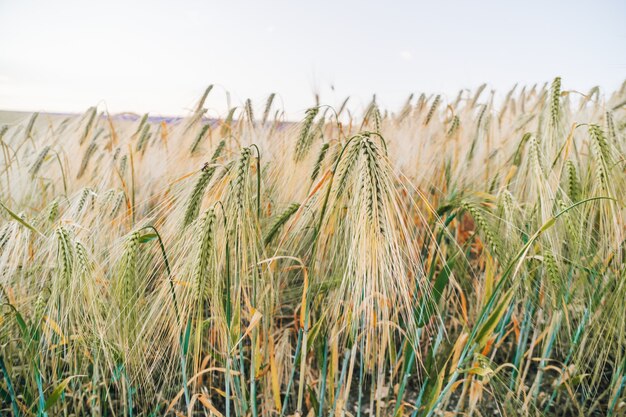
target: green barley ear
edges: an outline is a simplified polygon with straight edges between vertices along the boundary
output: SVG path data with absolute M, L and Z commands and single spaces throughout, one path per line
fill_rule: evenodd
M 420 112 L 423 110 L 427 102 L 427 98 L 425 94 L 423 93 L 422 92 L 418 98 L 416 105 L 417 110 Z
M 377 227 L 380 233 L 384 233 L 383 207 L 382 196 L 383 191 L 380 176 L 381 169 L 379 164 L 382 157 L 377 145 L 366 135 L 362 141 L 362 151 L 365 159 L 364 164 L 365 178 L 364 180 L 365 194 L 367 198 L 366 203 L 366 213 L 371 223 L 377 223 Z
M 82 136 L 79 142 L 80 145 L 82 145 L 89 135 L 93 126 L 96 116 L 97 111 L 96 107 L 91 107 L 88 111 L 89 113 L 89 117 Z
M 305 157 L 309 149 L 312 142 L 313 136 L 311 130 L 312 130 L 313 122 L 318 113 L 319 109 L 318 107 L 314 107 L 307 110 L 305 116 L 296 144 L 294 155 L 294 161 L 299 162 Z
M 33 316 L 33 323 L 40 323 L 43 317 L 46 313 L 46 311 L 51 293 L 50 288 L 46 285 L 44 285 L 39 292 L 39 293 L 35 302 Z
M 74 259 L 73 252 L 73 246 L 68 232 L 64 227 L 60 227 L 56 229 L 57 241 L 57 256 L 60 279 L 64 288 L 66 288 L 69 284 L 73 268 Z
M 311 179 L 311 181 L 315 181 L 317 178 L 321 169 L 324 159 L 329 148 L 329 144 L 328 143 L 324 143 L 321 148 L 315 163 L 314 168 L 312 172 Z
M 607 141 L 601 128 L 596 124 L 589 125 L 590 142 L 593 157 L 596 163 L 595 175 L 604 190 L 609 191 L 608 173 L 610 164 L 610 153 Z
M 611 111 L 607 111 L 605 114 L 608 141 L 615 146 L 617 144 L 619 148 L 619 143 L 613 115 Z
M 555 307 L 559 304 L 560 300 L 556 299 L 561 288 L 561 274 L 558 267 L 556 260 L 552 251 L 548 250 L 543 252 L 543 259 L 545 267 L 547 278 L 548 276 L 548 283 L 550 284 L 552 292 L 550 301 L 553 307 Z
M 512 193 L 505 187 L 500 193 L 498 197 L 498 228 L 502 224 L 504 224 L 504 235 L 503 233 L 501 241 L 505 245 L 512 243 L 517 244 L 518 235 L 515 231 L 516 219 L 515 215 L 517 206 Z
M 76 211 L 77 214 L 80 214 L 85 206 L 86 203 L 89 196 L 93 195 L 93 191 L 90 187 L 85 187 L 82 191 Z
M 556 128 L 560 123 L 561 108 L 560 104 L 561 88 L 561 77 L 556 77 L 553 82 L 551 88 L 551 97 L 550 108 L 551 124 L 553 128 Z
M 488 86 L 486 85 L 488 84 L 484 83 L 478 87 L 472 100 L 471 101 L 470 108 L 473 108 L 476 104 L 482 93 L 485 89 Z
M 462 88 L 457 94 L 457 95 L 452 105 L 452 108 L 456 110 L 457 109 L 458 109 L 459 104 L 461 101 L 463 97 L 464 91 Z
M 49 145 L 44 147 L 33 164 L 30 170 L 31 177 L 35 177 L 42 165 L 46 158 L 51 147 Z
M 263 126 L 266 123 L 275 97 L 275 93 L 271 93 L 267 99 L 263 115 L 262 122 Z
M 345 109 L 346 109 L 348 101 L 349 101 L 350 97 L 346 97 L 340 106 L 338 111 L 337 112 L 337 116 L 340 116 Z
M 122 178 L 125 176 L 126 168 L 127 170 L 128 159 L 128 155 L 124 155 L 120 158 L 119 167 L 119 173 Z
M 507 222 L 511 222 L 514 218 L 515 206 L 515 201 L 513 196 L 510 191 L 506 187 L 498 194 L 498 203 L 499 217 L 500 217 Z
M 310 137 L 311 139 L 311 143 L 309 146 L 309 150 L 312 145 L 314 140 L 315 139 L 319 139 L 324 140 L 324 126 L 326 122 L 325 113 L 318 121 L 313 128 L 312 128 Z
M 208 294 L 209 288 L 209 260 L 213 245 L 213 241 L 214 237 L 213 232 L 216 217 L 213 209 L 208 209 L 205 213 L 201 223 L 199 225 L 199 231 L 198 236 L 200 240 L 199 252 L 194 273 L 194 282 L 195 292 L 198 302 L 205 300 Z
M 518 84 L 516 83 L 510 91 L 509 89 L 509 91 L 505 97 L 504 103 L 501 107 L 500 114 L 498 118 L 500 124 L 501 124 L 503 116 L 505 115 L 509 108 L 513 94 L 516 89 Z
M 84 276 L 91 272 L 92 268 L 89 258 L 87 250 L 81 242 L 76 241 L 75 245 L 76 263 L 76 267 L 80 274 L 80 276 Z
M 245 103 L 245 106 L 246 114 L 251 124 L 254 124 L 254 115 L 252 106 L 251 99 L 248 98 Z
M 539 177 L 544 178 L 546 174 L 545 175 L 545 171 L 543 155 L 540 149 L 538 140 L 536 136 L 532 135 L 529 141 L 529 152 L 530 162 L 535 172 Z
M 190 196 L 184 218 L 184 226 L 188 225 L 196 219 L 198 215 L 202 198 L 207 187 L 217 168 L 216 165 L 217 161 L 221 155 L 225 147 L 225 140 L 221 140 L 211 158 L 210 162 L 202 169 L 199 177 L 194 186 L 194 188 Z
M 451 137 L 456 133 L 460 125 L 460 120 L 458 116 L 456 115 L 454 115 L 449 129 L 446 136 Z
M 210 290 L 217 284 L 211 281 L 211 277 L 215 275 L 216 264 L 214 244 L 214 228 L 216 216 L 213 209 L 209 208 L 204 214 L 201 221 L 197 222 L 196 233 L 198 241 L 198 249 L 193 266 L 193 276 L 192 283 L 193 289 L 191 301 L 191 314 L 195 316 L 195 325 L 193 343 L 194 372 L 197 372 L 197 368 L 200 366 L 204 324 L 205 304 L 210 295 Z
M 413 109 L 411 102 L 415 94 L 411 93 L 407 99 L 404 105 L 400 111 L 398 115 L 397 120 L 399 122 L 401 122 L 407 118 Z M 420 100 L 424 99 L 425 101 L 425 95 L 422 93 L 420 96 Z M 419 100 L 418 103 L 419 105 Z
M 138 300 L 139 283 L 137 274 L 138 266 L 139 232 L 135 230 L 125 239 L 124 250 L 119 268 L 119 271 L 113 286 L 113 290 L 120 309 L 121 315 L 120 319 L 123 331 L 128 332 L 132 331 L 136 322 L 135 305 Z
M 477 125 L 477 130 L 481 128 L 483 125 L 483 121 L 484 121 L 487 108 L 487 105 L 483 105 L 482 104 L 481 109 L 478 115 L 477 122 L 476 127 Z
M 487 244 L 495 259 L 501 259 L 506 260 L 502 256 L 501 246 L 496 234 L 492 228 L 488 223 L 482 213 L 483 211 L 470 202 L 464 201 L 460 207 L 470 213 L 476 224 L 478 229 L 482 230 Z M 506 264 L 506 262 L 502 262 L 502 264 Z
M 441 95 L 437 95 L 434 100 L 426 116 L 424 123 L 425 126 L 428 125 L 432 118 L 439 104 L 441 99 Z
M 140 134 L 144 128 L 144 126 L 145 126 L 149 116 L 149 113 L 145 113 L 140 120 L 140 121 L 136 130 L 132 136 L 134 138 Z
M 234 112 L 236 111 L 236 107 L 230 109 L 221 127 L 220 134 L 223 138 L 224 137 L 231 133 L 232 128 L 232 124 L 234 117 Z
M 213 85 L 212 84 L 207 87 L 199 101 L 196 107 L 195 112 L 197 113 L 201 112 L 201 111 L 208 96 L 212 89 L 213 89 Z
M 110 217 L 116 217 L 123 205 L 126 200 L 126 196 L 124 192 L 120 191 L 117 198 L 114 203 L 110 213 Z
M 96 150 L 97 148 L 97 144 L 95 140 L 90 143 L 90 144 L 86 150 L 81 163 L 79 170 L 77 174 L 77 179 L 80 179 L 83 175 L 87 167 L 92 156 Z
M 572 160 L 567 160 L 566 163 L 567 187 L 567 194 L 571 201 L 574 202 L 580 201 L 582 195 L 580 182 L 576 168 Z
M 523 150 L 527 142 L 531 139 L 532 135 L 531 133 L 527 132 L 522 137 L 518 145 L 515 153 L 513 157 L 513 165 L 517 166 L 518 167 L 521 165 L 522 161 L 523 154 Z
M 190 154 L 193 154 L 197 149 L 202 140 L 206 135 L 210 127 L 209 123 L 205 124 L 205 126 L 204 124 L 199 133 L 196 137 L 190 149 Z
M 564 218 L 567 231 L 570 234 L 566 242 L 570 254 L 574 254 L 579 245 L 579 236 L 580 234 L 577 230 L 576 224 L 574 223 L 574 219 L 570 213 L 564 213 Z M 568 205 L 569 204 L 561 199 L 559 199 L 557 203 L 560 210 L 563 211 L 567 209 Z
M 233 186 L 235 193 L 235 199 L 238 210 L 243 210 L 244 204 L 244 195 L 245 181 L 248 175 L 251 153 L 250 148 L 243 148 L 240 157 L 237 161 L 236 166 L 236 177 Z
M 59 212 L 59 200 L 58 198 L 54 200 L 53 200 L 48 209 L 47 218 L 50 223 L 53 223 L 58 218 Z
M 139 139 L 136 146 L 136 150 L 137 152 L 141 152 L 145 147 L 151 136 L 150 127 L 151 126 L 147 123 L 146 123 L 143 128 Z
M 359 150 L 360 149 L 358 141 L 354 140 L 352 143 L 348 144 L 348 147 L 345 152 L 345 155 L 338 166 L 337 179 L 335 188 L 337 197 L 338 197 L 344 192 L 346 184 L 347 184 L 349 175 L 358 160 Z M 340 154 L 334 155 L 334 160 L 336 161 Z
M 100 203 L 100 207 L 104 209 L 105 208 L 109 206 L 115 195 L 116 191 L 116 189 L 110 189 L 103 193 Z
M 557 284 L 560 279 L 560 274 L 558 271 L 558 267 L 556 261 L 552 252 L 548 250 L 549 251 L 544 251 L 543 257 L 547 268 L 550 281 L 553 285 Z
M 275 218 L 272 222 L 270 227 L 264 239 L 264 245 L 267 246 L 273 239 L 280 229 L 299 208 L 301 204 L 297 203 L 291 203 L 285 210 L 275 217 Z
M 381 133 L 382 125 L 382 116 L 380 110 L 376 104 L 374 104 L 373 111 L 375 129 L 375 133 L 376 132 L 380 134 Z
M 213 85 L 210 85 L 205 91 L 203 95 L 200 99 L 193 114 L 187 121 L 182 134 L 185 134 L 194 126 L 199 122 L 201 122 L 203 117 L 207 110 L 203 108 L 205 100 L 212 89 Z
M 525 113 L 525 107 L 527 100 L 527 87 L 525 86 L 523 86 L 519 96 L 520 110 L 522 114 Z
M 381 129 L 382 117 L 379 109 L 376 103 L 376 95 L 374 95 L 371 102 L 368 106 L 364 116 L 362 124 L 362 128 L 369 125 L 370 120 L 373 120 L 374 127 L 374 131 L 379 133 Z
M 478 115 L 475 134 L 468 154 L 468 160 L 473 159 L 476 145 L 478 143 L 480 134 L 482 132 L 484 123 L 487 108 L 487 104 L 481 106 L 481 109 Z
M 25 139 L 32 139 L 32 133 L 35 122 L 37 119 L 40 113 L 36 112 L 31 115 L 31 116 L 25 130 L 25 136 L 24 134 Z

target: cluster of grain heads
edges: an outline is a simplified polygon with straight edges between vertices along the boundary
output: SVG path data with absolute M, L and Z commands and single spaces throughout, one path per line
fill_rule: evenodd
M 383 138 L 368 134 L 359 134 L 349 139 L 335 161 L 335 183 L 319 189 L 318 214 L 312 219 L 315 235 L 311 249 L 311 264 L 315 266 L 305 301 L 315 307 L 319 299 L 318 290 L 312 290 L 329 284 L 330 308 L 318 313 L 314 308 L 305 317 L 304 331 L 308 330 L 307 323 L 319 314 L 324 326 L 333 329 L 345 349 L 344 354 L 352 357 L 346 364 L 348 374 L 353 375 L 358 358 L 363 378 L 368 378 L 372 384 L 385 384 L 389 355 L 395 356 L 387 347 L 398 344 L 396 329 L 391 323 L 402 323 L 403 334 L 412 338 L 416 333 L 416 327 L 412 313 L 415 307 L 414 301 L 418 291 L 426 297 L 425 287 L 419 283 L 423 274 L 420 264 L 410 255 L 416 252 L 407 244 L 415 238 L 403 222 L 406 216 L 397 200 L 396 179 L 385 156 Z M 353 381 L 347 380 L 336 401 L 344 401 Z M 302 343 L 307 343 L 306 333 Z
M 624 257 L 624 148 L 626 87 L 607 95 L 596 87 L 581 97 L 558 78 L 550 84 L 512 88 L 499 104 L 483 85 L 474 91 L 463 90 L 443 109 L 441 95 L 413 94 L 396 114 L 379 107 L 375 96 L 361 113 L 352 112 L 346 98 L 335 111 L 317 101 L 300 123 L 283 122 L 272 93 L 256 117 L 250 100 L 232 107 L 215 121 L 206 118 L 208 87 L 188 117 L 178 120 L 145 115 L 103 115 L 95 107 L 78 116 L 29 115 L 0 127 L 0 414 L 125 416 L 188 415 L 258 416 L 319 415 L 435 416 L 440 414 L 491 415 L 495 407 L 505 415 L 622 415 L 626 407 L 626 336 Z

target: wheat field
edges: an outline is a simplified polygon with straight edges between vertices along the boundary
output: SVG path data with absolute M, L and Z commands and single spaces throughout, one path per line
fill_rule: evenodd
M 17 114 L 0 123 L 0 391 L 2 415 L 25 416 L 491 416 L 615 416 L 626 415 L 626 288 L 624 207 L 626 202 L 626 82 L 617 91 L 576 91 L 558 78 L 542 86 L 517 86 L 498 99 L 484 85 L 451 98 L 429 94 L 410 95 L 402 109 L 381 109 L 374 98 L 364 112 L 351 113 L 346 102 L 336 107 L 316 103 L 299 123 L 288 122 L 271 94 L 264 103 L 245 102 L 215 120 L 205 117 L 210 86 L 187 117 L 178 119 L 111 115 L 94 107 L 79 115 Z

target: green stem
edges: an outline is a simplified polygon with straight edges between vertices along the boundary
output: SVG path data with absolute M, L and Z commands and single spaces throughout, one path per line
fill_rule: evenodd
M 20 415 L 17 403 L 15 392 L 11 381 L 10 376 L 5 366 L 4 360 L 0 355 L 0 370 L 3 374 L 7 384 L 7 388 L 11 398 L 11 402 L 14 416 L 17 417 Z

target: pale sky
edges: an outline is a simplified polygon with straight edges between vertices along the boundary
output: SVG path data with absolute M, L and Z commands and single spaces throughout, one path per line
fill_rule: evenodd
M 364 1 L 138 1 L 0 0 L 0 110 L 79 112 L 94 104 L 113 112 L 127 111 L 169 115 L 186 114 L 209 84 L 217 85 L 207 103 L 211 115 L 224 114 L 227 105 L 225 91 L 231 91 L 233 105 L 239 105 L 250 97 L 259 113 L 269 92 L 277 92 L 276 104 L 296 119 L 314 102 L 314 93 L 320 93 L 322 103 L 337 106 L 349 94 L 353 109 L 363 107 L 375 92 L 382 107 L 397 109 L 411 93 L 440 93 L 452 101 L 459 88 L 474 88 L 484 82 L 502 94 L 516 83 L 546 82 L 558 75 L 563 76 L 563 88 L 585 91 L 596 84 L 605 90 L 617 88 L 626 77 L 626 0 L 550 1 Z

